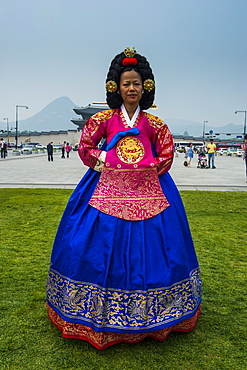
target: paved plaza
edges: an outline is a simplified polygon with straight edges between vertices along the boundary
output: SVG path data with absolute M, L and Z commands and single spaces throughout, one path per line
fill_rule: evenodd
M 74 151 L 70 153 L 70 158 L 61 159 L 61 153 L 54 153 L 54 162 L 48 162 L 46 154 L 35 154 L 16 156 L 9 155 L 6 159 L 0 159 L 0 188 L 55 188 L 74 189 L 84 174 L 87 170 L 79 158 L 78 153 Z M 182 153 L 179 156 L 174 158 L 173 166 L 170 172 L 179 190 L 207 190 L 230 191 L 247 191 L 247 186 L 245 174 L 245 164 L 242 158 L 238 157 L 216 156 L 215 161 L 216 169 L 201 169 L 197 168 L 197 155 L 192 159 L 192 168 L 183 167 L 184 158 Z

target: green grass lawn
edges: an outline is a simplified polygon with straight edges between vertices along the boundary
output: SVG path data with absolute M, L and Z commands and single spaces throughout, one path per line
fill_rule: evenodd
M 246 349 L 247 328 L 246 315 L 247 300 L 246 298 L 247 192 L 211 192 L 185 191 L 181 193 L 188 216 L 202 272 L 203 286 L 203 306 L 202 313 L 195 330 L 188 333 L 172 333 L 164 343 L 149 339 L 133 345 L 121 343 L 100 352 L 85 341 L 62 338 L 60 333 L 47 319 L 45 304 L 45 285 L 53 241 L 59 221 L 71 191 L 58 189 L 0 189 L 1 210 L 0 215 L 0 270 L 0 349 L 0 369 L 12 370 L 27 369 L 37 370 L 41 369 L 68 370 L 77 369 L 110 370 L 138 370 L 167 369 L 171 370 L 226 369 L 238 370 L 247 368 Z

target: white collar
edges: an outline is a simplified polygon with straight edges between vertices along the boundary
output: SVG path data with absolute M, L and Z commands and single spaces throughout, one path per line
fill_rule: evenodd
M 138 106 L 132 118 L 133 119 L 130 119 L 125 107 L 123 103 L 121 106 L 121 110 L 128 125 L 128 126 L 133 127 L 137 117 L 140 111 L 140 107 Z

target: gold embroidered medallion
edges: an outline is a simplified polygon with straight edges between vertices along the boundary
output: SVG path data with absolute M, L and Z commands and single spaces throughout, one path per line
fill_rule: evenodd
M 129 136 L 122 138 L 118 143 L 116 148 L 116 152 L 117 156 L 122 162 L 130 164 L 134 164 L 137 163 L 143 159 L 145 153 L 144 146 L 140 140 L 138 138 L 130 136 Z

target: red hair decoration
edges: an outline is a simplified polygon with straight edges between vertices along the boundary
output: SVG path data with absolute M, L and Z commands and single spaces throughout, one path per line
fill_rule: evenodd
M 122 64 L 123 66 L 136 65 L 138 64 L 138 62 L 136 58 L 124 58 L 122 62 Z

